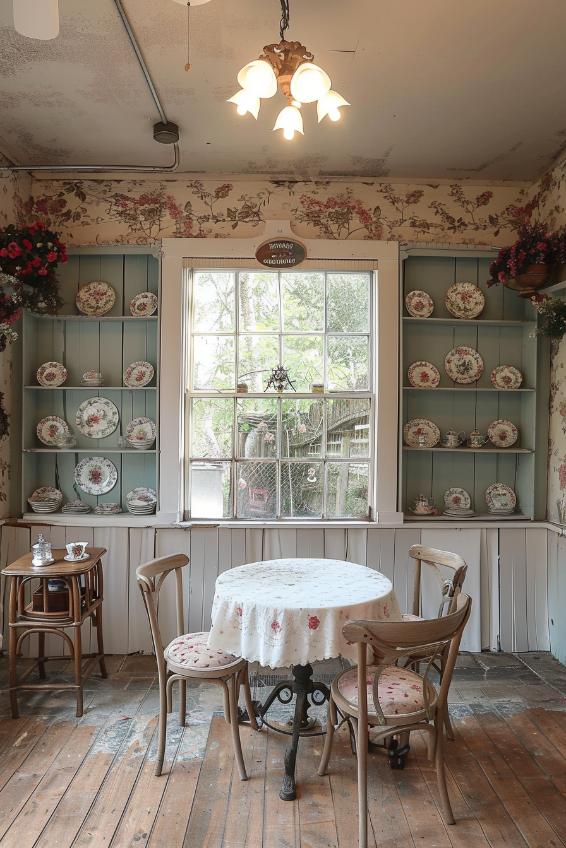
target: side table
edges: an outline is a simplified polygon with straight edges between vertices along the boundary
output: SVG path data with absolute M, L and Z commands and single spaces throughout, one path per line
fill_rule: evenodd
M 104 659 L 102 621 L 103 583 L 102 558 L 107 550 L 103 548 L 91 548 L 88 559 L 77 562 L 64 561 L 65 549 L 53 549 L 54 562 L 48 566 L 36 567 L 32 565 L 32 554 L 28 553 L 3 569 L 2 574 L 6 576 L 9 599 L 8 612 L 9 642 L 8 646 L 9 666 L 9 689 L 12 718 L 19 716 L 17 692 L 21 690 L 76 690 L 76 717 L 83 715 L 83 677 L 89 673 L 92 665 L 98 660 L 102 678 L 107 676 Z M 17 673 L 17 660 L 24 638 L 38 633 L 38 650 L 37 665 L 40 679 L 45 680 L 45 661 L 61 658 L 45 656 L 45 634 L 59 635 L 69 646 L 74 666 L 74 683 L 29 683 L 26 679 L 36 665 L 31 666 L 18 680 Z M 97 653 L 88 655 L 89 663 L 82 669 L 81 625 L 90 617 L 95 626 L 97 635 Z M 55 579 L 64 583 L 66 588 L 57 593 L 49 591 L 48 581 Z M 60 596 L 57 604 L 50 603 L 56 594 Z M 67 629 L 73 630 L 73 638 L 67 633 Z

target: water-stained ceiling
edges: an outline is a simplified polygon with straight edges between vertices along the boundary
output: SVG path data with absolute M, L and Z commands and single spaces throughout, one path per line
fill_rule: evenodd
M 279 0 L 215 0 L 191 10 L 193 70 L 186 72 L 186 9 L 172 0 L 123 0 L 169 118 L 181 126 L 181 171 L 302 177 L 346 176 L 431 179 L 520 180 L 537 178 L 566 145 L 566 51 L 563 44 L 566 27 L 565 0 L 475 0 L 471 2 L 437 0 L 291 0 L 291 26 L 288 38 L 302 40 L 332 77 L 334 87 L 352 103 L 340 124 L 316 124 L 316 107 L 304 106 L 305 135 L 287 143 L 271 129 L 283 99 L 263 101 L 258 120 L 238 117 L 225 99 L 236 91 L 236 73 L 247 61 L 258 56 L 263 45 L 278 40 Z M 61 30 L 58 38 L 49 42 L 28 40 L 13 31 L 11 0 L 2 0 L 0 7 L 0 150 L 19 164 L 168 164 L 172 150 L 153 142 L 152 126 L 158 117 L 112 0 L 60 0 Z

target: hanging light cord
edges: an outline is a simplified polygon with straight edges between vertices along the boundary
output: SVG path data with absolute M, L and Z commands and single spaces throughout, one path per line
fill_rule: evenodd
M 190 71 L 192 66 L 190 60 L 190 9 L 191 5 L 190 0 L 188 0 L 187 5 L 187 61 L 185 65 L 185 71 Z
M 281 4 L 280 36 L 281 40 L 284 40 L 285 32 L 289 26 L 289 0 L 280 0 Z

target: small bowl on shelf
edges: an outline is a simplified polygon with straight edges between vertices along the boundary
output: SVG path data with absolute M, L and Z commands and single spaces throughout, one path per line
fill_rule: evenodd
M 155 444 L 155 438 L 146 439 L 140 440 L 138 439 L 134 440 L 126 439 L 128 446 L 135 449 L 140 450 L 149 450 Z
M 93 370 L 89 370 L 84 372 L 81 379 L 81 384 L 85 386 L 94 387 L 98 387 L 102 386 L 103 381 L 103 377 L 102 373 Z

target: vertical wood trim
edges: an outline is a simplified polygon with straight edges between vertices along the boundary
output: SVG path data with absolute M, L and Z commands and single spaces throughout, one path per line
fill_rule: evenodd
M 151 528 L 131 528 L 129 532 L 129 586 L 128 609 L 128 653 L 138 652 L 151 653 L 153 649 L 152 645 L 149 622 L 136 577 L 136 569 L 139 565 L 149 561 L 155 557 L 155 530 Z M 103 609 L 103 627 L 105 624 Z
M 532 651 L 549 650 L 548 617 L 547 576 L 548 571 L 547 550 L 547 539 L 548 531 L 542 528 L 526 529 L 526 582 L 527 604 L 527 636 L 528 650 Z

